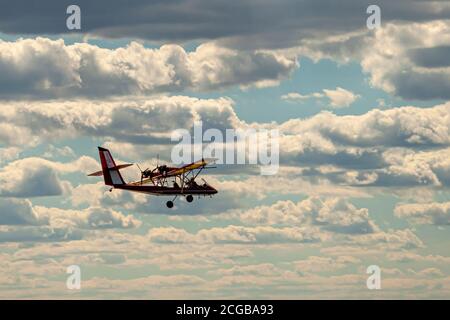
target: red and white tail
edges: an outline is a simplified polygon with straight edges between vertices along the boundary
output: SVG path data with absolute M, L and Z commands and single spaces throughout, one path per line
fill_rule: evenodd
M 100 159 L 102 167 L 102 171 L 104 178 L 105 184 L 111 186 L 124 185 L 125 183 L 121 175 L 119 170 L 125 166 L 116 166 L 115 162 L 109 150 L 99 147 L 98 146 Z

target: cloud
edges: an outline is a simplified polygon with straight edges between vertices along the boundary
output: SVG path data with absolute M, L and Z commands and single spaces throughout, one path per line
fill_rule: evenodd
M 144 290 L 145 292 L 149 288 L 157 288 L 161 289 L 168 288 L 175 288 L 182 287 L 189 288 L 197 285 L 204 284 L 206 280 L 198 276 L 181 274 L 177 275 L 151 275 L 146 277 L 129 279 L 125 280 L 93 277 L 95 278 L 84 281 L 84 288 L 88 290 L 101 290 L 103 289 L 109 291 L 111 287 L 122 290 L 126 293 L 131 286 L 134 292 L 136 290 L 140 291 Z
M 83 236 L 81 231 L 63 227 L 64 228 L 55 228 L 48 226 L 40 226 L 36 227 L 26 226 L 0 226 L 0 242 L 54 242 L 69 241 L 80 240 Z
M 361 63 L 364 71 L 370 74 L 370 80 L 373 85 L 393 94 L 409 99 L 447 99 L 448 72 L 444 57 L 448 49 L 448 23 L 440 18 L 446 15 L 450 18 L 450 10 L 442 3 L 434 1 L 432 10 L 419 2 L 412 7 L 409 1 L 394 5 L 388 2 L 382 5 L 384 12 L 390 7 L 392 12 L 383 15 L 383 27 L 372 33 L 365 29 L 365 16 L 358 13 L 359 24 L 345 23 L 336 18 L 336 11 L 319 14 L 335 24 L 326 26 L 322 19 L 311 20 L 312 25 L 298 29 L 295 35 L 281 36 L 281 30 L 276 31 L 217 36 L 221 41 L 203 43 L 192 52 L 187 52 L 179 45 L 164 45 L 157 49 L 149 49 L 136 42 L 132 42 L 126 47 L 115 49 L 107 49 L 84 43 L 65 45 L 61 39 L 55 41 L 43 38 L 20 40 L 13 42 L 1 41 L 0 69 L 5 78 L 0 77 L 0 97 L 7 98 L 15 96 L 43 98 L 72 97 L 103 97 L 115 95 L 151 94 L 163 92 L 178 92 L 183 90 L 206 91 L 233 86 L 249 87 L 273 85 L 286 78 L 298 67 L 297 55 L 305 55 L 316 60 L 330 58 L 340 61 L 356 60 Z M 350 106 L 359 96 L 340 88 L 330 91 L 326 90 L 317 94 L 331 99 L 331 107 L 338 108 Z M 343 5 L 348 11 L 337 10 L 344 18 L 350 12 L 364 12 L 368 5 L 347 0 Z M 413 16 L 422 16 L 422 21 L 414 23 L 398 23 L 398 16 L 405 16 L 406 22 L 411 20 L 408 11 Z M 283 11 L 290 7 L 307 7 L 306 12 L 313 9 L 305 3 L 297 4 L 285 1 Z M 288 94 L 285 98 L 301 100 L 315 95 Z M 251 47 L 273 47 L 292 48 L 285 50 L 259 50 Z M 299 26 L 301 19 L 296 15 L 297 22 L 292 27 Z M 331 29 L 325 37 L 322 29 Z M 383 54 L 387 45 L 390 55 Z
M 421 48 L 411 49 L 408 51 L 409 57 L 417 67 L 432 68 L 441 68 L 450 67 L 450 63 L 447 58 L 450 54 L 450 46 L 435 46 L 437 47 L 425 48 Z
M 105 97 L 117 95 L 151 94 L 165 92 L 178 92 L 183 90 L 206 91 L 235 86 L 243 87 L 276 85 L 298 67 L 297 56 L 306 56 L 316 60 L 328 58 L 341 62 L 357 61 L 369 75 L 372 85 L 402 98 L 426 100 L 448 98 L 448 65 L 444 62 L 448 48 L 450 8 L 442 1 L 427 2 L 402 0 L 395 3 L 385 0 L 377 3 L 383 10 L 383 27 L 372 32 L 366 29 L 366 10 L 371 1 L 344 0 L 338 5 L 328 0 L 317 7 L 312 0 L 299 2 L 286 0 L 276 5 L 266 2 L 255 7 L 249 0 L 231 7 L 225 2 L 199 6 L 196 0 L 191 0 L 181 6 L 174 5 L 162 12 L 155 21 L 154 13 L 164 9 L 165 4 L 153 5 L 151 10 L 144 4 L 132 3 L 126 8 L 117 2 L 107 4 L 110 16 L 120 15 L 116 20 L 92 19 L 82 32 L 107 37 L 145 38 L 168 43 L 179 40 L 208 40 L 189 53 L 178 44 L 166 44 L 157 49 L 149 49 L 134 41 L 124 48 L 107 49 L 84 43 L 65 45 L 62 40 L 54 41 L 42 38 L 1 42 L 0 69 L 5 78 L 0 78 L 0 98 L 20 97 L 49 98 L 66 97 Z M 29 12 L 38 11 L 39 25 L 31 29 L 33 34 L 39 34 L 45 17 L 49 19 L 45 33 L 66 33 L 64 22 L 60 24 L 63 29 L 47 27 L 54 25 L 56 8 L 43 4 L 41 8 L 32 8 Z M 358 98 L 338 88 L 337 92 L 326 92 L 319 93 L 331 99 L 331 108 L 347 107 Z M 5 12 L 11 9 L 15 14 L 15 20 L 4 25 L 0 24 L 0 30 L 16 32 L 18 17 L 23 15 L 14 5 L 9 5 Z M 220 18 L 204 7 L 216 8 L 220 4 Z M 128 21 L 122 14 L 133 9 L 133 21 Z M 173 15 L 169 27 L 162 18 Z M 99 9 L 84 4 L 91 14 Z M 26 16 L 25 27 L 36 20 Z M 174 24 L 173 21 L 181 21 L 190 16 L 184 23 Z M 60 4 L 58 15 L 66 9 Z M 267 12 L 274 21 L 267 22 Z M 6 21 L 11 17 L 7 15 L 0 20 Z M 236 18 L 235 11 L 241 12 Z
M 229 276 L 256 275 L 262 277 L 270 277 L 279 274 L 279 275 L 283 272 L 273 264 L 269 263 L 262 263 L 264 264 L 250 265 L 234 265 L 233 267 L 226 269 L 218 269 L 211 273 L 221 276 L 221 277 L 225 276 Z
M 294 54 L 309 57 L 315 61 L 330 59 L 340 63 L 356 62 L 360 64 L 364 72 L 368 74 L 370 83 L 374 87 L 379 88 L 392 95 L 411 100 L 432 100 L 436 99 L 449 100 L 449 65 L 446 57 L 449 50 L 450 28 L 449 17 L 443 19 L 437 17 L 431 21 L 427 20 L 403 21 L 390 21 L 386 19 L 387 7 L 378 3 L 382 9 L 383 21 L 381 27 L 372 31 L 361 29 L 318 37 L 311 37 L 300 40 L 297 47 L 284 50 Z M 429 9 L 436 5 L 445 6 L 448 13 L 448 5 L 443 2 L 433 2 Z M 416 1 L 416 5 L 424 6 L 426 2 Z
M 58 177 L 56 172 L 52 168 L 46 167 L 36 167 L 32 168 L 21 168 L 18 170 L 12 170 L 9 168 L 3 168 L 0 172 L 0 181 L 1 185 L 0 190 L 0 196 L 5 197 L 29 197 L 52 196 L 62 195 L 65 190 L 69 190 L 70 187 L 68 183 L 63 183 Z
M 0 147 L 0 165 L 2 165 L 4 163 L 18 158 L 19 155 L 21 150 L 17 147 L 10 147 L 4 148 Z
M 301 101 L 310 99 L 314 98 L 319 99 L 323 98 L 325 96 L 323 94 L 319 92 L 303 95 L 299 93 L 293 92 L 281 96 L 282 101 L 283 100 L 290 101 Z
M 81 136 L 110 137 L 116 140 L 136 144 L 169 144 L 172 131 L 179 128 L 190 128 L 195 120 L 203 120 L 203 129 L 216 128 L 222 130 L 233 128 L 248 128 L 247 124 L 239 119 L 233 109 L 233 102 L 227 98 L 211 99 L 201 99 L 185 97 L 165 97 L 167 98 L 139 99 L 115 102 L 98 102 L 80 101 L 64 102 L 6 103 L 0 112 L 0 119 L 10 127 L 4 132 L 9 135 L 0 138 L 5 144 L 12 145 L 19 143 L 14 137 L 19 136 L 35 142 L 55 138 L 73 138 Z M 270 124 L 270 128 L 279 129 L 281 133 L 280 147 L 282 154 L 300 152 L 306 155 L 310 150 L 314 153 L 320 152 L 327 156 L 326 161 L 349 163 L 346 158 L 374 157 L 375 163 L 380 161 L 377 150 L 361 148 L 415 147 L 448 146 L 450 141 L 449 126 L 449 108 L 447 103 L 428 108 L 400 107 L 388 110 L 374 109 L 362 115 L 337 116 L 326 111 L 307 119 L 292 119 L 279 125 Z M 269 126 L 267 124 L 253 124 L 256 129 Z M 345 146 L 345 150 L 339 150 L 339 146 Z M 335 156 L 339 152 L 343 154 L 339 157 Z
M 53 40 L 39 37 L 35 39 L 19 39 L 14 42 L 0 41 L 0 98 L 54 98 L 85 97 L 95 98 L 125 95 L 146 95 L 164 92 L 178 92 L 184 90 L 205 91 L 233 86 L 262 86 L 266 84 L 275 84 L 286 77 L 298 66 L 295 56 L 284 56 L 276 52 L 260 51 L 240 51 L 219 47 L 212 43 L 201 44 L 195 51 L 188 53 L 179 45 L 164 45 L 158 49 L 149 49 L 136 42 L 131 42 L 128 46 L 115 49 L 107 49 L 84 43 L 65 45 L 63 40 Z
M 308 141 L 312 139 L 311 134 L 317 134 L 325 139 L 324 143 L 331 141 L 343 145 L 359 147 L 415 147 L 448 146 L 450 141 L 449 126 L 449 104 L 443 104 L 428 108 L 422 108 L 405 106 L 386 110 L 374 109 L 362 115 L 354 115 L 338 116 L 328 112 L 324 112 L 307 119 L 292 119 L 280 125 L 280 130 L 286 135 L 297 135 L 299 139 L 309 132 Z
M 47 149 L 43 155 L 41 157 L 49 159 L 65 157 L 70 158 L 75 158 L 76 156 L 74 151 L 69 146 L 57 147 L 53 145 L 49 145 Z
M 81 210 L 73 210 L 54 208 L 50 208 L 42 206 L 33 206 L 29 200 L 21 200 L 0 198 L 0 242 L 37 242 L 46 241 L 53 242 L 79 240 L 83 238 L 87 234 L 82 230 L 120 229 L 138 228 L 142 222 L 130 215 L 125 215 L 120 212 L 108 208 L 92 207 Z
M 214 243 L 257 244 L 288 243 L 313 243 L 323 240 L 324 235 L 318 233 L 311 229 L 295 227 L 288 228 L 260 227 L 247 227 L 230 225 L 226 227 L 217 227 L 209 229 L 203 229 L 194 234 L 190 233 L 183 229 L 177 229 L 172 227 L 168 228 L 153 228 L 147 233 L 150 241 L 158 243 Z
M 433 170 L 438 179 L 430 175 L 426 179 L 422 178 L 426 171 L 420 169 L 423 156 L 411 154 L 408 150 L 400 151 L 391 148 L 406 148 L 414 150 L 435 147 L 448 147 L 450 140 L 449 106 L 445 104 L 429 108 L 403 107 L 386 110 L 372 110 L 362 115 L 340 116 L 324 112 L 307 119 L 293 119 L 280 124 L 251 124 L 255 128 L 271 128 L 280 130 L 280 160 L 282 165 L 313 166 L 316 171 L 327 165 L 358 171 L 336 172 L 334 178 L 328 171 L 328 178 L 345 183 L 364 185 L 382 185 L 403 181 L 397 177 L 399 172 L 410 177 L 404 180 L 404 184 L 438 184 L 438 180 L 450 178 L 444 166 Z M 32 144 L 55 139 L 91 136 L 107 139 L 113 152 L 133 160 L 152 157 L 158 152 L 157 146 L 164 149 L 159 150 L 169 154 L 171 131 L 180 128 L 190 128 L 195 120 L 203 120 L 203 128 L 217 128 L 223 130 L 230 128 L 246 128 L 250 126 L 239 119 L 232 108 L 233 102 L 227 98 L 205 100 L 185 97 L 170 97 L 130 101 L 102 102 L 75 101 L 62 103 L 48 102 L 40 102 L 21 104 L 7 103 L 0 113 L 0 119 L 9 126 L 8 135 L 2 142 L 14 145 L 18 143 L 14 136 L 29 137 Z M 417 165 L 417 175 L 405 172 L 413 163 Z M 410 164 L 402 163 L 398 160 L 405 156 L 416 160 Z M 442 151 L 437 150 L 429 154 L 430 159 L 437 157 Z
M 450 262 L 450 257 L 438 255 L 421 255 L 416 253 L 410 252 L 393 252 L 388 254 L 388 259 L 392 261 L 404 263 L 417 262 L 415 261 L 432 263 L 447 264 Z
M 70 191 L 72 187 L 70 182 L 61 180 L 59 174 L 78 172 L 84 173 L 97 166 L 97 162 L 91 158 L 87 157 L 82 157 L 75 161 L 68 163 L 61 163 L 34 157 L 17 160 L 12 162 L 0 169 L 0 197 L 15 197 L 20 198 L 48 196 L 56 196 L 61 195 Z
M 173 291 L 178 291 L 181 297 L 201 297 L 207 295 L 215 297 L 248 297 L 259 298 L 292 297 L 292 291 L 300 286 L 306 290 L 301 294 L 296 293 L 295 297 L 309 296 L 322 297 L 329 292 L 344 298 L 367 294 L 367 289 L 362 288 L 367 278 L 365 272 L 366 260 L 381 259 L 393 249 L 387 244 L 380 245 L 375 242 L 370 245 L 360 246 L 365 255 L 356 258 L 347 253 L 330 257 L 322 253 L 316 254 L 312 251 L 318 244 L 280 243 L 259 246 L 237 243 L 228 244 L 196 242 L 170 244 L 166 243 L 148 242 L 148 236 L 130 233 L 103 230 L 84 240 L 71 241 L 56 245 L 51 243 L 18 244 L 4 244 L 16 249 L 6 254 L 0 254 L 1 261 L 8 263 L 0 263 L 0 274 L 7 275 L 8 281 L 4 276 L 0 278 L 0 286 L 2 290 L 8 289 L 7 296 L 29 296 L 28 288 L 33 285 L 31 280 L 35 281 L 48 273 L 65 273 L 60 267 L 78 263 L 83 268 L 97 267 L 100 271 L 94 271 L 92 282 L 87 283 L 77 297 L 83 298 L 101 295 L 111 297 L 119 295 L 132 298 L 142 296 L 143 292 L 148 296 L 162 296 L 173 297 Z M 404 270 L 404 266 L 383 269 L 385 288 L 397 288 L 395 292 L 391 292 L 392 297 L 404 295 L 401 289 L 414 287 L 411 282 L 422 284 L 421 279 L 430 277 L 433 272 L 416 274 L 408 271 L 410 278 L 404 278 L 404 274 L 397 269 Z M 153 274 L 149 278 L 145 273 L 122 281 L 112 274 L 98 281 L 104 267 L 119 273 L 128 268 L 162 269 L 164 274 Z M 55 296 L 59 294 L 60 282 L 41 278 L 48 285 L 33 293 L 37 296 Z M 426 296 L 431 292 L 435 295 L 444 295 L 442 289 L 431 290 L 427 288 L 414 289 L 414 293 Z M 408 284 L 394 286 L 391 281 L 400 278 Z M 305 258 L 298 258 L 299 247 L 305 248 L 302 254 L 309 251 Z M 266 260 L 276 251 L 276 262 Z M 379 248 L 378 255 L 373 255 L 371 251 L 375 247 Z M 193 236 L 199 232 L 187 232 Z M 331 242 L 337 245 L 342 243 L 337 241 Z M 16 277 L 8 277 L 13 273 Z M 199 277 L 198 270 L 203 274 Z M 344 246 L 344 252 L 349 249 Z
M 387 248 L 396 249 L 405 249 L 410 250 L 412 249 L 423 248 L 424 244 L 420 238 L 409 229 L 405 229 L 403 230 L 391 230 L 387 232 L 382 231 L 374 233 L 367 234 L 355 236 L 346 236 L 347 241 L 348 241 L 354 245 L 358 245 L 366 247 L 369 246 L 379 246 L 386 250 Z
M 347 90 L 340 87 L 338 87 L 334 90 L 324 89 L 324 93 L 329 99 L 331 103 L 331 107 L 336 108 L 341 108 L 350 106 L 351 104 L 357 100 L 360 96 L 355 94 L 352 92 Z
M 281 96 L 282 99 L 288 101 L 302 101 L 310 99 L 320 99 L 327 98 L 329 101 L 330 107 L 335 108 L 343 108 L 348 107 L 356 101 L 360 96 L 348 90 L 339 87 L 335 89 L 323 89 L 322 92 L 317 92 L 304 95 L 295 92 L 286 94 Z
M 0 142 L 13 146 L 35 145 L 44 142 L 50 142 L 63 139 L 77 138 L 81 136 L 106 138 L 110 137 L 116 140 L 129 142 L 135 144 L 171 144 L 171 135 L 173 130 L 180 129 L 190 129 L 195 121 L 202 121 L 204 130 L 210 128 L 227 129 L 243 125 L 236 115 L 232 107 L 234 102 L 229 98 L 203 99 L 179 96 L 167 97 L 120 99 L 116 101 L 102 101 L 82 100 L 59 102 L 54 101 L 1 103 L 2 107 L 0 111 L 0 127 L 4 126 L 0 134 Z
M 337 116 L 326 111 L 307 119 L 292 119 L 280 125 L 280 164 L 305 167 L 301 175 L 316 179 L 325 178 L 336 183 L 360 186 L 400 186 L 447 185 L 450 181 L 450 165 L 448 161 L 449 127 L 448 103 L 430 108 L 401 107 L 383 111 L 375 109 L 362 115 Z
M 445 276 L 443 272 L 440 269 L 436 268 L 427 268 L 414 273 L 416 273 L 421 276 L 426 277 L 434 278 L 439 277 L 443 277 Z
M 301 168 L 298 172 L 289 174 L 290 178 L 297 177 L 316 183 L 326 179 L 335 184 L 364 187 L 369 186 L 438 186 L 450 184 L 449 135 L 450 119 L 448 103 L 428 108 L 400 107 L 388 110 L 373 110 L 362 115 L 340 116 L 325 112 L 306 119 L 292 119 L 281 124 L 251 124 L 255 128 L 271 128 L 280 130 L 280 165 Z M 217 126 L 222 130 L 229 128 L 246 128 L 250 126 L 239 119 L 233 111 L 232 102 L 226 99 L 205 100 L 183 97 L 171 97 L 132 103 L 117 102 L 101 105 L 93 102 L 90 109 L 84 108 L 77 102 L 68 103 L 64 112 L 54 108 L 52 103 L 37 103 L 27 107 L 14 106 L 6 116 L 8 123 L 23 127 L 29 116 L 34 119 L 31 127 L 35 138 L 65 135 L 74 137 L 91 135 L 108 139 L 106 144 L 116 156 L 125 157 L 125 161 L 154 158 L 157 153 L 169 155 L 171 146 L 168 138 L 175 125 L 189 128 L 195 119 L 204 119 L 204 129 Z M 84 172 L 98 170 L 98 163 L 92 159 L 89 170 L 85 165 Z M 222 212 L 233 200 L 234 192 L 221 207 Z M 140 143 L 156 141 L 161 144 L 148 146 Z M 134 121 L 120 120 L 131 117 Z M 127 180 L 139 179 L 136 175 Z M 174 121 L 167 120 L 172 114 Z M 32 114 L 24 119 L 25 114 Z
M 124 3 L 118 0 L 100 1 L 96 4 L 86 0 L 76 1 L 82 12 L 82 28 L 78 33 L 109 38 L 138 38 L 164 42 L 171 41 L 183 42 L 193 40 L 216 39 L 236 47 L 288 47 L 296 45 L 300 39 L 317 38 L 326 35 L 358 30 L 366 27 L 366 9 L 372 3 L 367 0 L 343 0 L 338 3 L 331 0 L 322 0 L 319 5 L 313 0 L 300 1 L 290 0 L 281 0 L 276 3 L 265 1 L 256 3 L 252 0 L 245 0 L 232 4 L 224 0 L 205 3 L 201 1 L 193 0 L 171 3 L 163 1 L 153 1 L 149 3 L 135 0 Z M 69 34 L 64 21 L 66 9 L 73 2 L 61 1 L 56 4 L 48 0 L 41 1 L 40 6 L 32 6 L 25 0 L 19 0 L 5 5 L 0 15 L 0 31 L 13 34 Z M 383 23 L 391 21 L 424 21 L 449 18 L 450 10 L 444 1 L 415 1 L 401 0 L 393 2 L 388 0 L 380 0 L 376 3 L 383 9 Z
M 280 130 L 280 165 L 303 168 L 296 174 L 317 183 L 319 179 L 326 179 L 336 184 L 360 186 L 401 186 L 446 185 L 450 183 L 450 163 L 444 159 L 448 155 L 450 118 L 448 103 L 427 108 L 409 107 L 400 107 L 388 110 L 373 110 L 361 115 L 339 116 L 325 111 L 308 119 L 292 119 L 280 124 L 246 123 L 238 118 L 233 109 L 233 101 L 226 98 L 212 99 L 200 99 L 185 97 L 160 98 L 125 101 L 95 102 L 81 101 L 61 102 L 7 103 L 0 111 L 0 119 L 9 126 L 8 135 L 3 142 L 14 145 L 18 142 L 15 136 L 30 137 L 31 143 L 39 144 L 54 139 L 68 139 L 88 136 L 103 139 L 115 155 L 125 157 L 124 161 L 137 161 L 154 157 L 160 152 L 169 155 L 171 144 L 170 137 L 173 130 L 180 128 L 191 129 L 195 120 L 203 120 L 203 129 L 216 128 L 222 131 L 229 128 L 268 128 Z M 90 159 L 82 168 L 77 167 L 78 171 L 86 172 L 98 170 L 97 160 Z M 39 165 L 32 163 L 22 165 L 21 172 L 49 166 L 39 162 Z M 47 183 L 55 187 L 46 194 L 60 194 L 64 189 L 56 183 Z M 16 179 L 21 175 L 4 175 L 4 181 Z M 52 178 L 51 172 L 45 172 L 41 177 Z M 8 195 L 17 194 L 16 190 Z M 8 170 L 14 169 L 8 165 Z
M 296 203 L 289 201 L 279 201 L 269 206 L 262 206 L 230 213 L 225 217 L 230 218 L 237 218 L 245 224 L 260 225 L 306 226 L 304 225 L 319 226 L 324 230 L 338 233 L 351 234 L 363 234 L 376 232 L 380 230 L 369 217 L 368 209 L 364 208 L 359 209 L 349 202 L 344 199 L 334 198 L 328 198 L 322 199 L 318 197 L 311 197 Z
M 40 206 L 36 206 L 34 209 L 41 216 L 47 217 L 50 225 L 57 227 L 63 227 L 61 226 L 85 229 L 110 229 L 117 228 L 122 229 L 135 228 L 141 225 L 141 222 L 131 215 L 126 216 L 119 212 L 108 208 L 92 207 L 82 210 L 72 210 L 53 208 L 49 208 Z
M 395 207 L 394 212 L 397 217 L 409 220 L 414 223 L 421 224 L 448 225 L 450 225 L 450 202 L 446 202 L 442 203 L 420 203 L 400 204 Z
M 0 198 L 0 225 L 40 225 L 48 223 L 48 218 L 39 214 L 32 206 L 31 202 L 28 200 L 21 200 Z
M 336 258 L 330 257 L 310 256 L 306 259 L 293 262 L 297 271 L 303 273 L 308 273 L 329 272 L 344 268 L 352 264 L 356 264 L 362 262 L 358 259 L 350 256 L 341 256 Z
M 414 99 L 425 100 L 450 98 L 450 71 L 444 57 L 448 50 L 447 46 L 450 40 L 450 24 L 448 19 L 424 23 L 400 24 L 387 24 L 377 30 L 369 48 L 364 53 L 361 64 L 365 72 L 370 74 L 370 80 L 373 85 L 390 93 L 406 99 Z
M 373 233 L 379 230 L 379 229 L 373 221 L 369 219 L 369 214 L 368 209 L 364 208 L 359 209 L 349 202 L 342 199 L 335 198 L 333 199 L 327 199 L 322 203 L 322 207 L 314 214 L 314 223 L 322 226 L 327 230 L 339 233 L 356 234 L 362 234 Z

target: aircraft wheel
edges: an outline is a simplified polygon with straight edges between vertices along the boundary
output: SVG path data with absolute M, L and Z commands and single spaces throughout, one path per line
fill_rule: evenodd
M 172 201 L 167 201 L 166 206 L 169 208 L 173 208 L 174 204 Z
M 188 195 L 186 198 L 187 202 L 191 203 L 193 200 L 193 196 L 192 195 Z

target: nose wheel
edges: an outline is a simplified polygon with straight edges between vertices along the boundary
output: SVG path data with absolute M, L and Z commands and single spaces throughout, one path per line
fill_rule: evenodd
M 191 203 L 193 200 L 193 196 L 192 195 L 188 195 L 187 197 L 186 195 L 186 199 L 188 203 Z
M 174 204 L 173 201 L 168 201 L 167 200 L 166 205 L 168 208 L 173 208 Z

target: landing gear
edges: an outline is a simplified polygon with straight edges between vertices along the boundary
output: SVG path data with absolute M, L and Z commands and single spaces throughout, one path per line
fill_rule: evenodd
M 193 200 L 193 196 L 192 195 L 188 195 L 187 197 L 186 195 L 186 199 L 188 203 L 191 203 Z
M 166 206 L 169 208 L 173 208 L 174 204 L 173 201 L 167 201 Z

